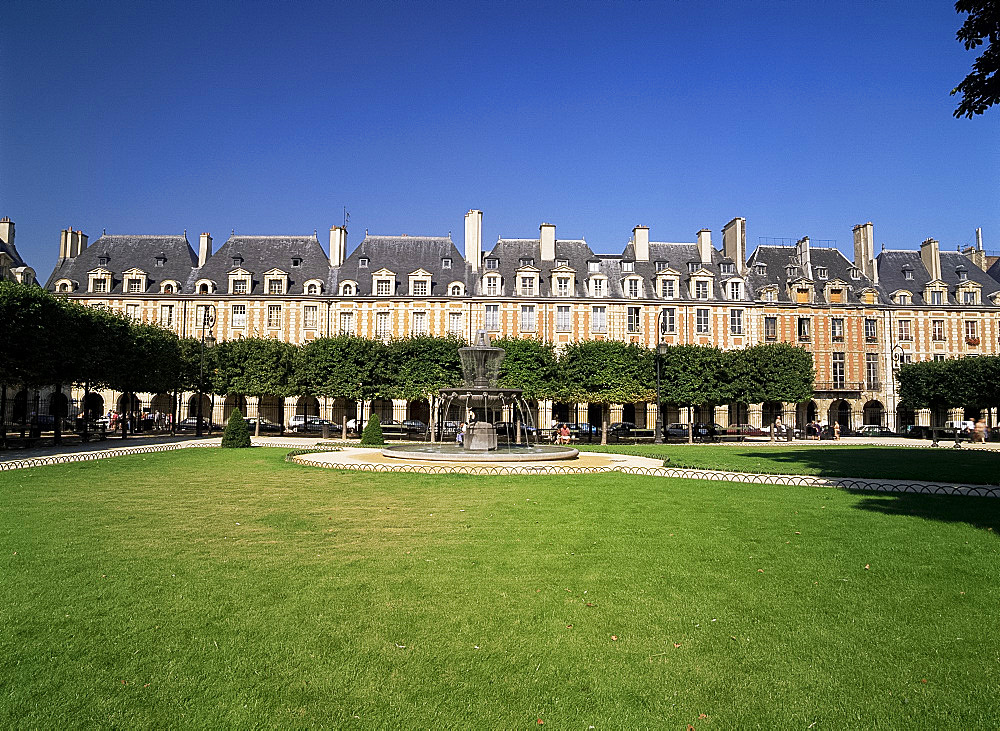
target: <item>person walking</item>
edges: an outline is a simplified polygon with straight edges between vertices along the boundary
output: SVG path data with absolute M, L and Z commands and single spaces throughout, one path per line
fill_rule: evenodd
M 833 436 L 834 440 L 840 440 L 841 432 L 841 427 L 839 421 L 835 421 L 833 427 Z

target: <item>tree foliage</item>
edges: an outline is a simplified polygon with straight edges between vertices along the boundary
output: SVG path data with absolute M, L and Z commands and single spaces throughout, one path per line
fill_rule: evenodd
M 222 439 L 221 446 L 225 448 L 246 448 L 251 446 L 251 441 L 248 427 L 242 413 L 239 409 L 233 409 L 224 431 Z
M 962 42 L 966 50 L 974 50 L 986 42 L 986 47 L 973 63 L 971 72 L 951 91 L 951 95 L 961 94 L 961 100 L 953 116 L 971 118 L 984 113 L 987 109 L 1000 101 L 1000 29 L 1000 0 L 959 0 L 955 4 L 956 12 L 967 14 L 967 18 L 956 34 L 957 39 Z
M 984 356 L 986 357 L 953 359 L 940 361 L 926 361 L 902 364 L 898 372 L 899 395 L 902 401 L 914 408 L 941 409 L 963 407 L 976 409 L 1000 407 L 1000 356 Z
M 440 388 L 458 385 L 461 380 L 461 369 L 458 352 L 461 342 L 451 337 L 416 336 L 391 342 L 388 346 L 387 358 L 389 366 L 384 397 L 412 400 L 429 399 L 436 395 Z
M 537 400 L 551 397 L 557 394 L 559 379 L 559 368 L 554 346 L 534 339 L 526 338 L 506 338 L 493 341 L 492 346 L 504 348 L 506 355 L 500 366 L 498 384 L 502 388 L 521 388 L 525 398 Z
M 294 363 L 295 380 L 298 390 L 307 395 L 354 400 L 370 399 L 382 396 L 387 377 L 387 348 L 381 341 L 371 340 L 351 335 L 341 335 L 314 340 L 300 349 Z
M 745 403 L 759 403 L 770 401 L 797 403 L 807 400 L 813 396 L 814 371 L 812 354 L 802 348 L 785 343 L 770 343 L 727 352 L 725 368 L 729 378 L 729 400 Z
M 267 395 L 280 396 L 291 395 L 294 390 L 291 377 L 296 346 L 275 339 L 265 338 L 242 338 L 222 342 L 214 347 L 215 367 L 212 382 L 216 393 L 235 394 L 258 397 Z
M 384 444 L 384 439 L 379 418 L 374 414 L 370 416 L 361 436 L 360 444 L 366 446 L 376 446 Z

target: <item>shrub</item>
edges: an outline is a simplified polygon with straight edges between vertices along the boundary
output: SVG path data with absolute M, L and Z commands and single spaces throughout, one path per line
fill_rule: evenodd
M 239 409 L 234 409 L 226 425 L 222 439 L 222 447 L 227 448 L 245 448 L 251 446 L 251 442 L 249 430 L 242 414 Z
M 363 431 L 360 442 L 361 445 L 370 445 L 375 446 L 384 444 L 384 440 L 380 422 L 377 416 L 371 415 Z

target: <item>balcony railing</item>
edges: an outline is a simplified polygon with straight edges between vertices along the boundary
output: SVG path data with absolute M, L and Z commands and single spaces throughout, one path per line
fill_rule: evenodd
M 835 380 L 831 381 L 816 381 L 814 384 L 814 391 L 841 392 L 859 392 L 863 390 L 878 390 L 877 388 L 873 389 L 867 384 L 863 382 L 853 382 L 842 380 Z

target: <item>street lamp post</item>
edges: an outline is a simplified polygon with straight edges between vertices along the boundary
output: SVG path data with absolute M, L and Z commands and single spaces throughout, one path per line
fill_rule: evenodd
M 203 392 L 204 358 L 205 346 L 212 347 L 215 343 L 215 338 L 212 332 L 216 319 L 215 306 L 205 304 L 200 325 L 201 333 L 200 364 L 198 387 L 198 396 L 196 418 L 196 437 L 203 437 Z
M 656 377 L 656 419 L 654 431 L 654 442 L 657 444 L 663 444 L 663 428 L 662 409 L 661 386 L 661 359 L 668 346 L 661 342 L 662 334 L 664 331 L 663 324 L 663 320 L 666 314 L 666 310 L 661 308 L 656 321 L 657 342 L 655 355 Z

